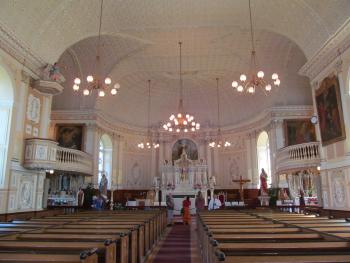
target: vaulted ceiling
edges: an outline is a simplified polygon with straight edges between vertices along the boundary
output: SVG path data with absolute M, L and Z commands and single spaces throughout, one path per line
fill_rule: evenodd
M 99 0 L 30 0 L 1 1 L 0 16 L 0 25 L 44 60 L 51 63 L 58 61 L 62 72 L 66 76 L 65 91 L 54 99 L 53 109 L 78 109 L 95 108 L 113 120 L 140 127 L 146 127 L 147 87 L 147 80 L 152 79 L 152 124 L 157 125 L 177 109 L 179 89 L 178 73 L 179 63 L 177 41 L 183 41 L 183 60 L 185 107 L 189 112 L 193 113 L 202 124 L 216 125 L 216 107 L 215 78 L 220 77 L 222 117 L 222 125 L 234 124 L 252 117 L 266 108 L 281 105 L 299 105 L 312 103 L 310 86 L 306 78 L 298 75 L 298 70 L 308 59 L 312 57 L 349 17 L 350 11 L 350 0 L 252 0 L 253 19 L 256 30 L 256 42 L 259 64 L 268 76 L 275 71 L 279 73 L 282 83 L 279 89 L 267 97 L 261 93 L 254 96 L 238 95 L 231 87 L 232 80 L 237 79 L 240 73 L 249 69 L 250 44 L 248 0 L 104 0 L 103 35 L 102 40 L 103 46 L 101 60 L 103 64 L 103 71 L 121 84 L 120 93 L 115 97 L 106 97 L 102 99 L 91 97 L 86 98 L 73 94 L 72 87 L 74 76 L 82 77 L 93 72 L 97 40 L 99 9 Z

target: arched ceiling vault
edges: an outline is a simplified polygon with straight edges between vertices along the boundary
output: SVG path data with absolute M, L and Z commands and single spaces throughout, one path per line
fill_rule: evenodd
M 308 80 L 297 73 L 300 68 L 337 30 L 349 18 L 350 4 L 349 0 L 252 0 L 254 26 L 256 30 L 256 41 L 259 63 L 268 76 L 276 70 L 281 76 L 282 84 L 279 90 L 266 97 L 262 94 L 253 97 L 239 96 L 230 87 L 230 83 L 249 68 L 250 44 L 248 0 L 127 0 L 104 0 L 102 71 L 118 81 L 122 86 L 119 96 L 97 100 L 93 97 L 84 98 L 73 94 L 72 83 L 75 76 L 85 76 L 94 71 L 94 62 L 98 29 L 99 1 L 93 0 L 32 0 L 2 1 L 0 12 L 0 26 L 12 34 L 22 43 L 46 61 L 52 63 L 58 60 L 62 71 L 66 78 L 65 91 L 54 99 L 53 109 L 96 109 L 113 120 L 140 127 L 146 127 L 147 78 L 152 80 L 152 125 L 156 126 L 176 110 L 178 98 L 178 40 L 183 41 L 183 61 L 185 96 L 185 106 L 188 111 L 194 114 L 203 125 L 217 126 L 216 111 L 215 78 L 220 77 L 222 117 L 221 125 L 231 125 L 252 117 L 257 113 L 271 106 L 312 104 L 311 93 Z

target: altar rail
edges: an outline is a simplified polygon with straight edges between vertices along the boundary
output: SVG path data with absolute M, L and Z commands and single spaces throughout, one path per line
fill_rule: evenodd
M 277 172 L 282 173 L 289 170 L 300 169 L 314 167 L 320 165 L 320 142 L 309 142 L 311 143 L 306 143 L 289 146 L 281 149 L 277 152 L 276 164 Z
M 69 171 L 81 173 L 89 175 L 93 174 L 92 173 L 92 157 L 88 154 L 84 152 L 77 150 L 62 147 L 58 146 L 58 143 L 52 140 L 46 139 L 33 138 L 31 139 L 26 139 L 25 144 L 25 150 L 24 167 L 29 169 L 52 170 L 50 169 L 56 170 Z

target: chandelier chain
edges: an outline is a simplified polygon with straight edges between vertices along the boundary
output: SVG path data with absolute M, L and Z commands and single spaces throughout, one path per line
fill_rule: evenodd
M 147 121 L 148 133 L 150 133 L 150 112 L 151 96 L 151 80 L 148 80 L 148 112 Z
M 252 47 L 252 51 L 255 55 L 255 49 L 254 38 L 253 23 L 252 17 L 251 4 L 251 0 L 249 0 L 249 7 L 250 21 L 250 25 L 251 37 Z
M 217 92 L 217 113 L 218 127 L 219 132 L 221 127 L 220 122 L 221 124 L 220 119 L 220 103 L 219 99 L 220 101 L 219 88 L 219 78 L 216 78 L 216 82 L 217 86 L 216 84 L 217 88 L 216 86 Z
M 180 67 L 179 68 L 180 72 L 179 70 L 180 88 L 180 105 L 182 109 L 183 103 L 183 87 L 182 70 L 182 43 L 180 40 L 179 45 L 179 63 Z

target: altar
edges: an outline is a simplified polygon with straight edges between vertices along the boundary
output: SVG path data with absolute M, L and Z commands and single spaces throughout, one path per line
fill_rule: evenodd
M 180 159 L 174 161 L 173 165 L 169 161 L 165 160 L 161 170 L 161 178 L 158 178 L 159 184 L 158 189 L 162 191 L 162 200 L 166 200 L 166 196 L 168 193 L 172 193 L 175 205 L 174 214 L 177 215 L 181 214 L 182 202 L 189 195 L 191 202 L 191 214 L 195 214 L 195 195 L 201 190 L 207 206 L 207 191 L 209 188 L 208 181 L 208 168 L 203 159 L 197 160 L 190 160 L 187 155 L 185 150 L 183 147 Z

